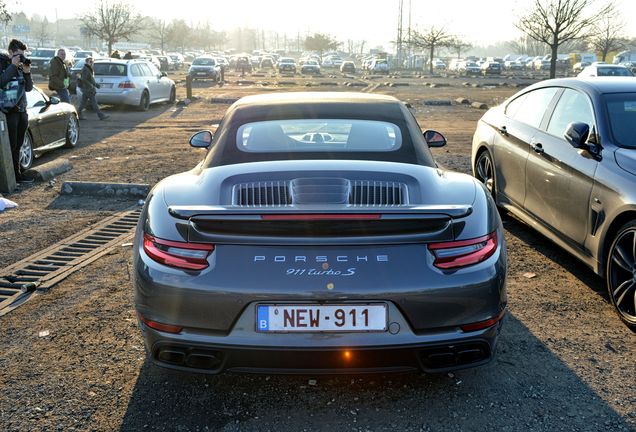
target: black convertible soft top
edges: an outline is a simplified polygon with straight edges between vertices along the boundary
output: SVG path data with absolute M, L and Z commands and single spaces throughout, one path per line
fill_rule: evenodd
M 239 163 L 280 160 L 305 160 L 328 159 L 377 160 L 435 166 L 432 156 L 424 139 L 420 127 L 406 105 L 394 97 L 383 95 L 375 95 L 347 92 L 297 92 L 250 96 L 242 98 L 229 108 L 216 132 L 211 150 L 205 160 L 204 167 L 227 165 Z M 236 144 L 237 129 L 245 123 L 281 119 L 343 119 L 376 120 L 393 123 L 400 128 L 403 140 L 401 147 L 395 151 L 385 152 L 340 152 L 334 153 L 322 152 L 248 153 L 239 150 Z

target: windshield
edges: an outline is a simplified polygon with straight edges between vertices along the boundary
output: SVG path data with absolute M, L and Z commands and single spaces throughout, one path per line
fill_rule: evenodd
M 636 130 L 634 126 L 636 123 L 636 93 L 620 93 L 618 94 L 608 94 L 604 97 L 608 115 L 611 131 L 615 142 L 619 147 L 636 148 Z
M 127 76 L 127 66 L 124 64 L 99 63 L 98 63 L 95 63 L 93 67 L 95 76 Z
M 394 124 L 380 121 L 337 119 L 313 119 L 309 120 L 282 120 L 247 123 L 240 127 L 237 132 L 237 146 L 241 151 L 258 153 L 263 152 L 383 152 L 396 150 L 400 148 L 402 141 L 401 133 L 399 127 Z
M 632 72 L 626 68 L 620 67 L 598 67 L 597 72 L 597 76 L 633 76 Z
M 194 60 L 192 64 L 194 65 L 207 66 L 213 66 L 216 64 L 215 63 L 214 59 L 200 58 L 198 58 Z
M 36 49 L 32 52 L 31 57 L 52 57 L 56 55 L 56 54 L 55 50 L 51 49 Z

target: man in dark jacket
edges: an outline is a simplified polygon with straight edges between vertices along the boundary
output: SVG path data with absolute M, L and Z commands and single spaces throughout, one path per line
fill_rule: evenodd
M 70 103 L 70 95 L 68 89 L 68 85 L 70 81 L 70 74 L 67 65 L 65 61 L 66 57 L 66 51 L 63 49 L 59 49 L 56 56 L 51 59 L 50 66 L 49 84 L 48 86 L 51 91 L 56 91 L 59 98 L 62 102 Z
M 88 56 L 85 60 L 85 64 L 82 70 L 80 80 L 79 78 L 78 83 L 82 92 L 82 98 L 77 111 L 80 119 L 85 120 L 82 111 L 86 105 L 90 104 L 94 112 L 96 112 L 100 120 L 104 120 L 109 117 L 109 116 L 101 112 L 96 99 L 96 89 L 101 87 L 95 80 L 94 77 L 93 65 L 94 59 Z
M 11 85 L 18 89 L 19 98 L 13 107 L 6 109 L 5 113 L 16 181 L 21 182 L 27 180 L 22 177 L 20 163 L 20 149 L 24 142 L 25 136 L 28 126 L 28 119 L 26 95 L 25 92 L 31 91 L 33 87 L 30 68 L 30 62 L 23 62 L 24 58 L 24 52 L 27 48 L 25 44 L 18 40 L 14 39 L 10 41 L 8 48 L 8 55 L 4 54 L 0 54 L 0 89 L 4 89 Z

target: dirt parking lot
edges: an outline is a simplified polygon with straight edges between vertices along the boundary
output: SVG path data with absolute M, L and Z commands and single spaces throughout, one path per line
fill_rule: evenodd
M 495 360 L 485 367 L 441 375 L 286 376 L 232 375 L 211 376 L 176 373 L 155 367 L 146 361 L 133 307 L 130 277 L 131 248 L 123 245 L 0 319 L 0 429 L 8 431 L 209 431 L 288 431 L 313 430 L 396 431 L 621 431 L 636 430 L 636 337 L 618 319 L 605 293 L 603 281 L 569 255 L 509 215 L 504 217 L 509 254 L 508 312 Z M 362 91 L 394 95 L 410 103 L 422 128 L 436 129 L 446 135 L 449 145 L 434 152 L 442 166 L 464 172 L 470 172 L 470 149 L 475 123 L 485 111 L 459 104 L 437 105 L 462 97 L 494 106 L 533 80 L 529 78 L 379 77 L 368 79 L 333 74 L 319 77 L 236 76 L 230 72 L 226 86 L 214 86 L 209 82 L 196 82 L 193 91 L 197 99 L 187 106 L 158 105 L 145 112 L 108 107 L 111 119 L 101 122 L 91 115 L 81 124 L 80 143 L 75 149 L 54 151 L 35 163 L 62 157 L 70 159 L 74 169 L 52 181 L 24 186 L 10 196 L 20 207 L 0 214 L 0 269 L 51 245 L 133 203 L 60 197 L 62 181 L 102 181 L 153 184 L 164 177 L 193 167 L 205 154 L 186 145 L 191 133 L 216 127 L 232 100 L 247 94 L 277 91 Z M 183 73 L 174 74 L 178 84 L 178 98 L 185 98 Z

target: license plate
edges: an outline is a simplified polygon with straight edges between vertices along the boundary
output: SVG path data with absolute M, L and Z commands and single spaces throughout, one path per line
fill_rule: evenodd
M 257 320 L 256 327 L 259 332 L 378 332 L 386 331 L 387 325 L 387 309 L 385 304 L 367 304 L 363 305 L 257 305 Z
M 100 84 L 101 88 L 107 89 L 105 88 L 112 88 L 113 86 L 113 84 L 111 83 L 102 83 Z
M 32 62 L 31 68 L 33 69 L 37 69 L 40 67 L 36 64 L 33 64 Z
M 198 72 L 197 75 L 199 76 L 203 76 L 208 74 L 205 72 Z

